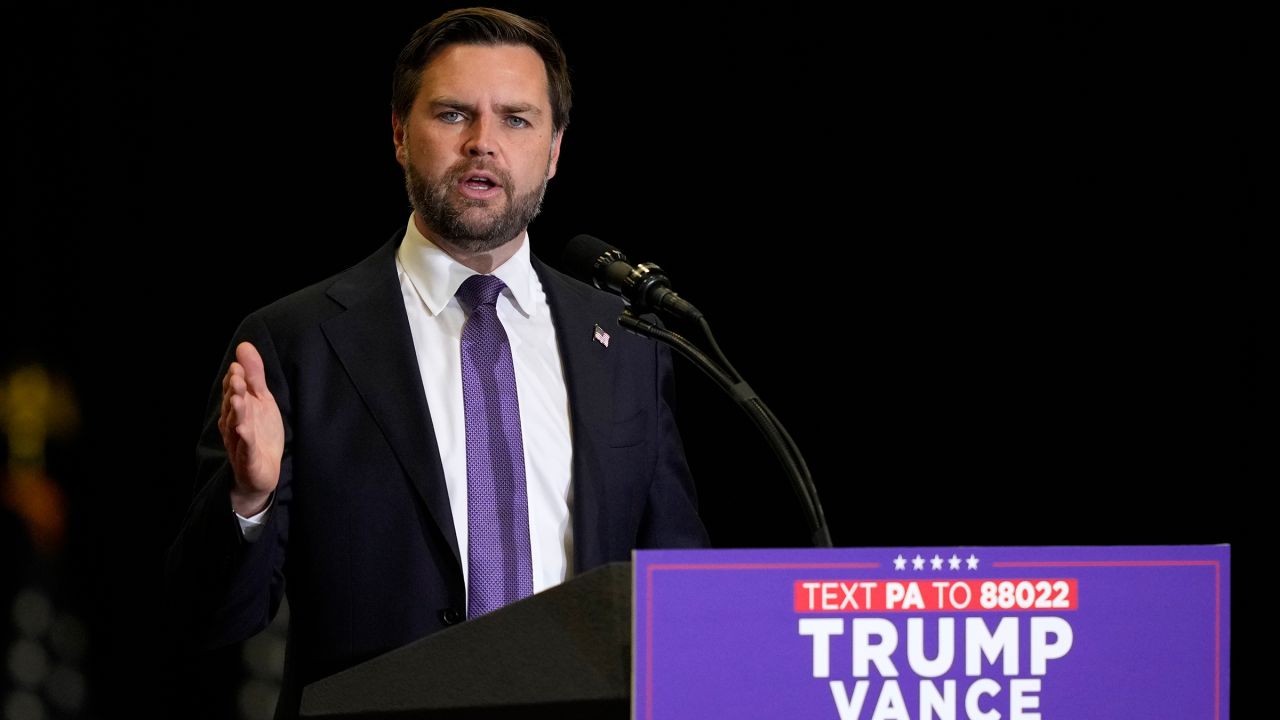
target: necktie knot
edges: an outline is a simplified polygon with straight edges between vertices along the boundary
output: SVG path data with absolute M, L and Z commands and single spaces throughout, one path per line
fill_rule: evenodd
M 497 276 L 476 274 L 466 278 L 457 291 L 456 296 L 469 307 L 474 308 L 484 305 L 492 305 L 496 303 L 497 298 L 506 286 Z

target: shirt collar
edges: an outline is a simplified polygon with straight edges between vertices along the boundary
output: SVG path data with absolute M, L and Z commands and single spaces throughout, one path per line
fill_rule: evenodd
M 458 262 L 423 235 L 418 229 L 411 214 L 404 237 L 397 252 L 397 259 L 429 312 L 434 316 L 439 315 L 453 298 L 464 280 L 477 273 Z M 537 307 L 533 301 L 535 277 L 530 260 L 529 238 L 526 230 L 516 241 L 521 244 L 512 257 L 490 273 L 502 280 L 507 287 L 503 294 L 511 300 L 515 309 L 527 318 L 532 317 Z

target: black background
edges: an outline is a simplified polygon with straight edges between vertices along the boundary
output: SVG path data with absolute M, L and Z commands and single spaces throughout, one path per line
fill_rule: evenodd
M 503 5 L 551 24 L 570 58 L 577 97 L 558 172 L 531 232 L 535 252 L 553 262 L 573 235 L 587 231 L 667 270 L 679 291 L 707 313 L 724 350 L 797 439 L 815 476 L 837 546 L 1233 543 L 1237 617 L 1250 607 L 1242 584 L 1266 518 L 1251 481 L 1261 480 L 1262 400 L 1275 386 L 1261 377 L 1262 267 L 1256 217 L 1262 56 L 1254 17 L 1054 10 L 848 10 L 841 15 L 785 4 L 755 13 L 676 3 L 568 10 L 547 3 Z M 1 367 L 36 359 L 73 381 L 83 417 L 80 435 L 50 447 L 49 465 L 70 499 L 70 537 L 59 582 L 82 603 L 91 628 L 90 693 L 99 713 L 128 709 L 158 683 L 154 631 L 160 559 L 189 498 L 195 440 L 219 359 L 238 321 L 252 309 L 349 266 L 380 246 L 409 215 L 390 139 L 389 86 L 394 57 L 411 32 L 446 6 L 321 11 L 302 5 L 235 12 L 216 7 L 137 11 L 54 4 L 6 24 L 5 221 L 0 266 L 4 297 Z M 760 437 L 707 380 L 682 361 L 680 418 L 712 540 L 720 547 L 804 546 L 808 536 L 797 504 Z

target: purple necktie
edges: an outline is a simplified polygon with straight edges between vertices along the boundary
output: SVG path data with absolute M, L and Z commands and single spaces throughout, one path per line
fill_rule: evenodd
M 532 572 L 525 470 L 517 389 L 509 340 L 497 316 L 495 303 L 505 284 L 495 276 L 473 275 L 463 282 L 456 295 L 470 312 L 461 335 L 461 360 L 465 422 L 468 507 L 468 617 L 476 617 L 532 594 Z

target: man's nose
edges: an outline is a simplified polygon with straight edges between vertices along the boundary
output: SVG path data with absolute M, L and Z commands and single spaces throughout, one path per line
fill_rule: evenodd
M 471 131 L 464 148 L 465 153 L 471 157 L 495 155 L 496 150 L 496 138 L 494 134 L 494 120 L 487 115 L 480 115 L 472 124 Z

